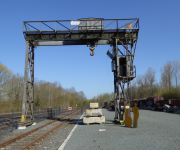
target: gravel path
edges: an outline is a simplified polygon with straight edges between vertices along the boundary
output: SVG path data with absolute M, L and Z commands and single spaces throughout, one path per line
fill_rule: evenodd
M 98 124 L 87 125 L 79 124 L 71 137 L 64 148 L 64 150 L 92 150 L 101 149 L 105 150 L 120 149 L 133 150 L 131 149 L 146 150 L 180 150 L 180 129 L 179 131 L 180 123 L 180 115 L 176 114 L 146 110 L 139 110 L 138 128 L 130 128 L 116 124 L 112 123 L 114 116 L 114 111 L 110 111 L 103 109 L 103 114 L 106 118 L 106 123 L 102 125 Z M 99 131 L 99 129 L 103 129 L 106 131 Z

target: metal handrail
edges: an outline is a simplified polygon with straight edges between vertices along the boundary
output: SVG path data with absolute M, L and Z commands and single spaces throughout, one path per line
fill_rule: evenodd
M 62 32 L 66 31 L 66 32 L 79 31 L 79 29 L 75 30 L 78 26 L 77 24 L 72 30 L 71 27 L 71 21 L 82 21 L 80 20 L 56 20 L 54 21 L 24 21 L 23 24 L 23 32 L 26 33 L 30 34 L 30 32 L 32 32 L 31 34 L 34 34 L 34 32 Z M 127 30 L 134 31 L 134 29 L 137 30 L 139 29 L 139 19 L 105 19 L 97 20 L 99 19 L 94 20 L 92 19 L 88 20 L 83 19 L 83 23 L 85 21 L 101 21 L 101 29 L 100 29 L 102 32 L 105 31 L 119 32 L 119 30 Z M 53 30 L 42 30 L 42 24 L 45 24 L 46 27 Z M 58 29 L 56 23 L 60 24 L 60 26 L 66 28 L 65 30 Z M 125 28 L 126 24 L 128 24 L 130 23 L 132 24 L 132 28 Z M 46 23 L 54 23 L 53 25 L 49 25 Z M 63 24 L 64 23 L 69 23 L 69 25 L 68 26 Z M 125 24 L 121 22 L 124 21 L 128 21 Z M 38 23 L 38 25 L 36 26 L 34 26 L 34 23 Z M 96 24 L 96 23 L 93 25 L 89 27 L 91 27 L 95 26 Z M 115 27 L 116 28 L 109 27 L 110 25 Z M 106 21 L 108 24 L 109 25 L 105 25 Z M 85 30 L 89 31 L 88 30 L 89 28 Z M 111 31 L 114 30 L 116 31 Z M 107 28 L 108 27 L 110 28 Z

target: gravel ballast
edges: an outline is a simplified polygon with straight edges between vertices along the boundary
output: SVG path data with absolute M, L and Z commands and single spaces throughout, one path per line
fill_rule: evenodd
M 73 119 L 69 121 L 55 131 L 53 132 L 42 141 L 38 143 L 38 145 L 33 147 L 31 150 L 57 150 L 60 146 L 65 140 L 78 121 L 81 116 L 82 115 L 75 115 L 77 116 Z
M 39 141 L 37 145 L 33 146 L 31 149 L 37 150 L 38 149 L 58 149 L 58 148 L 61 144 L 66 138 L 72 129 L 76 124 L 80 117 L 81 116 L 80 113 L 79 114 L 75 116 L 75 118 L 68 121 L 63 125 L 49 135 L 41 141 Z M 25 129 L 21 130 L 15 130 L 12 132 L 5 134 L 2 136 L 0 136 L 0 144 L 4 142 L 17 136 L 32 130 L 41 126 L 52 121 L 53 120 L 45 120 L 40 122 L 35 125 L 29 126 Z M 47 130 L 51 129 L 53 125 L 51 124 L 47 126 L 39 130 Z M 63 115 L 57 116 L 57 118 L 62 116 L 65 115 L 64 113 Z M 64 118 L 63 117 L 62 121 L 67 118 L 68 117 Z

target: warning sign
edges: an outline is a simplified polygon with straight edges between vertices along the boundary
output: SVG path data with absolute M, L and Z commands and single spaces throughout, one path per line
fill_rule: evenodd
M 68 107 L 69 110 L 72 110 L 72 107 Z
M 71 25 L 79 25 L 80 23 L 80 21 L 71 21 Z

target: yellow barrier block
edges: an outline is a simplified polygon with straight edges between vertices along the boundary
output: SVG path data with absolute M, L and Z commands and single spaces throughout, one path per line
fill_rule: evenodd
M 126 106 L 126 109 L 129 109 L 129 106 Z
M 21 122 L 24 122 L 24 115 L 22 115 L 21 118 Z
M 126 109 L 125 116 L 125 126 L 128 127 L 132 127 L 132 121 L 131 117 L 128 116 L 128 109 Z

